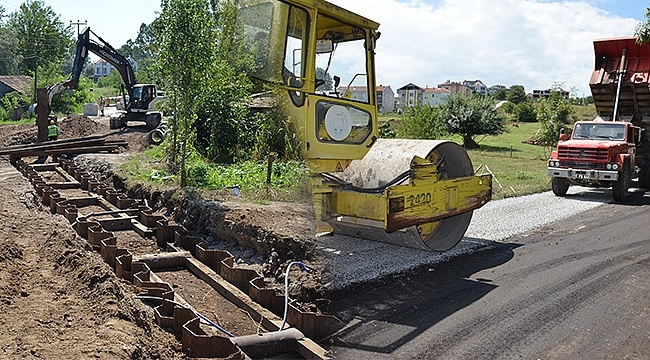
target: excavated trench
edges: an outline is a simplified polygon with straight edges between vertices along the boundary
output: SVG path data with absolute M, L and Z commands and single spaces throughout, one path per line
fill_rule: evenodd
M 263 357 L 275 352 L 294 354 L 309 358 L 327 358 L 327 352 L 314 342 L 324 339 L 341 328 L 342 324 L 338 319 L 318 311 L 311 300 L 318 297 L 317 285 L 304 286 L 310 282 L 319 283 L 298 270 L 291 273 L 298 285 L 291 288 L 292 300 L 287 306 L 286 322 L 294 329 L 279 331 L 283 322 L 285 299 L 277 280 L 283 278 L 282 273 L 291 259 L 308 259 L 311 249 L 307 240 L 308 228 L 302 236 L 294 237 L 259 226 L 249 226 L 238 210 L 239 222 L 229 218 L 229 209 L 218 203 L 174 195 L 174 191 L 147 192 L 142 187 L 123 192 L 123 181 L 109 171 L 90 170 L 72 160 L 60 159 L 54 163 L 32 164 L 19 160 L 12 162 L 32 184 L 41 201 L 51 212 L 65 217 L 78 234 L 85 239 L 118 276 L 134 285 L 141 300 L 153 306 L 156 323 L 182 339 L 182 349 L 191 357 Z M 285 214 L 281 210 L 269 221 L 276 222 Z M 286 227 L 296 226 L 287 218 Z

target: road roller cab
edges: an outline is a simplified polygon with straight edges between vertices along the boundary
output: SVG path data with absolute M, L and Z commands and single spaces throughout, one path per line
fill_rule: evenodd
M 255 71 L 249 75 L 275 85 L 278 106 L 290 122 L 314 176 L 312 180 L 313 198 L 317 219 L 328 224 L 336 232 L 362 238 L 428 250 L 443 251 L 455 246 L 464 235 L 474 210 L 491 199 L 491 175 L 474 175 L 472 164 L 465 150 L 457 144 L 449 141 L 419 140 L 391 140 L 378 138 L 376 81 L 374 67 L 375 46 L 379 38 L 378 23 L 322 0 L 241 0 L 237 18 L 256 61 Z

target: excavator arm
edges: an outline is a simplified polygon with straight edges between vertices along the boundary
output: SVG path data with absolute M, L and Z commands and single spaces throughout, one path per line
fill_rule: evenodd
M 133 88 L 136 83 L 134 71 L 130 61 L 99 36 L 93 32 L 87 27 L 84 31 L 79 34 L 71 79 L 52 85 L 47 89 L 48 101 L 50 105 L 54 96 L 66 90 L 75 88 L 78 84 L 89 51 L 95 54 L 112 65 L 120 74 L 127 90 L 129 97 L 133 97 Z M 97 40 L 92 39 L 90 36 L 91 32 Z

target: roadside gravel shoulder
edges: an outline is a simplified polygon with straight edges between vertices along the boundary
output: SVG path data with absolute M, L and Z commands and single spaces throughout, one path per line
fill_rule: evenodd
M 405 272 L 418 267 L 437 264 L 461 255 L 471 253 L 497 242 L 501 242 L 515 235 L 521 234 L 562 219 L 597 207 L 611 201 L 611 192 L 607 190 L 578 187 L 571 187 L 566 197 L 557 197 L 551 192 L 547 192 L 524 196 L 504 199 L 490 202 L 475 212 L 465 237 L 455 248 L 443 253 L 433 253 L 338 235 L 321 236 L 316 239 L 319 256 L 323 257 L 328 268 L 324 270 L 325 287 L 331 290 L 339 290 L 355 284 Z

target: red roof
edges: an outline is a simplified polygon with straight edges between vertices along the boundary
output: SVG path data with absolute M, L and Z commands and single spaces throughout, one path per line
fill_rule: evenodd
M 427 88 L 423 91 L 425 92 L 432 93 L 451 93 L 451 91 L 447 89 L 443 88 Z

